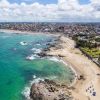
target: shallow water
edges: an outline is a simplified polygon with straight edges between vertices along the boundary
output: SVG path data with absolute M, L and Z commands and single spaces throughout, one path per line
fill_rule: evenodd
M 27 60 L 26 61 L 26 57 L 32 54 L 35 55 L 33 54 L 37 51 L 33 51 L 36 49 L 40 50 L 39 49 L 45 48 L 48 46 L 46 45 L 49 41 L 51 43 L 54 41 L 55 37 L 42 34 L 29 35 L 13 34 L 4 33 L 0 33 L 0 100 L 26 100 L 22 98 L 24 97 L 22 93 L 25 88 L 29 83 L 29 82 L 33 80 L 33 74 L 34 76 L 35 74 L 34 79 L 36 75 L 36 78 L 46 78 L 53 79 L 59 81 L 64 81 L 69 84 L 69 80 L 72 79 L 73 79 L 73 74 L 69 67 L 65 67 L 62 63 L 47 59 L 41 59 L 37 58 L 31 61 Z M 24 41 L 28 43 L 28 45 L 23 46 L 19 43 L 22 41 Z M 32 51 L 32 48 L 36 48 L 34 49 Z

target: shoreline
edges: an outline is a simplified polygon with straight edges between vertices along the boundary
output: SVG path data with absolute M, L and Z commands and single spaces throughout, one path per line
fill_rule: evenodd
M 6 32 L 11 34 L 15 33 L 13 34 L 24 34 L 28 35 L 28 34 L 32 35 L 37 34 L 42 34 L 54 36 L 60 36 L 60 33 L 52 34 L 54 33 L 48 32 L 38 32 L 26 31 L 13 30 L 7 29 L 0 29 L 0 33 L 1 32 L 7 33 Z
M 100 68 L 98 66 L 85 56 L 83 54 L 78 48 L 75 48 L 75 42 L 67 37 L 63 36 L 61 36 L 60 41 L 59 43 L 58 41 L 58 46 L 60 43 L 61 47 L 60 49 L 59 49 L 55 47 L 51 47 L 49 51 L 48 50 L 47 54 L 53 56 L 57 56 L 61 55 L 63 60 L 66 64 L 66 61 L 68 65 L 71 65 L 70 68 L 72 67 L 76 72 L 77 74 L 76 79 L 72 85 L 75 89 L 70 89 L 72 94 L 75 99 L 80 100 L 80 98 L 82 98 L 81 100 L 89 100 L 87 99 L 94 100 L 99 100 L 100 96 L 100 86 L 98 85 L 100 81 L 100 78 L 98 74 L 100 74 Z M 94 95 L 91 93 L 95 93 L 88 87 L 92 87 L 91 86 L 90 82 L 91 83 L 93 84 L 93 88 L 96 94 L 96 96 L 92 96 Z M 88 91 L 86 90 L 89 89 Z M 90 91 L 92 92 L 89 92 Z
M 56 62 L 59 62 L 65 65 L 65 67 L 69 67 L 73 73 L 74 74 L 74 78 L 72 82 L 68 85 L 67 83 L 67 85 L 69 88 L 75 85 L 77 81 L 78 72 L 77 74 L 77 72 L 71 64 L 67 62 L 63 59 L 60 57 L 51 56 L 54 57 L 59 60 Z
M 16 30 L 4 29 L 0 29 L 0 32 L 5 32 L 9 33 L 22 34 L 22 33 L 25 34 L 38 34 L 36 33 L 40 34 L 43 32 L 38 32 L 26 31 L 22 31 Z
M 73 81 L 73 83 L 72 81 L 68 87 L 71 87 L 75 85 L 77 81 L 77 76 L 78 76 L 77 72 L 73 67 L 72 65 L 65 61 L 63 60 L 65 59 L 60 59 L 63 61 L 61 61 L 65 66 L 70 68 L 73 72 L 75 75 Z
M 78 74 L 76 70 L 74 68 L 70 63 L 65 61 L 64 59 L 60 57 L 56 57 L 59 61 L 60 62 L 64 64 L 66 66 L 64 67 L 69 67 L 74 74 L 74 78 L 72 82 L 67 86 L 70 87 L 71 87 L 75 85 L 77 81 L 77 78 Z M 54 55 L 53 57 L 55 57 Z

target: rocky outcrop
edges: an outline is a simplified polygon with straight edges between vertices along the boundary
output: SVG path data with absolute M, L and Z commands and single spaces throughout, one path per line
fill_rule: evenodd
M 43 51 L 40 53 L 38 53 L 38 56 L 40 56 L 40 58 L 46 57 L 48 55 Z
M 41 53 L 38 53 L 38 56 L 41 58 L 49 56 L 50 57 L 54 55 L 49 55 L 48 52 L 49 51 L 52 49 L 59 50 L 57 49 L 62 49 L 63 48 L 61 44 L 62 42 L 61 40 L 60 42 L 60 37 L 58 37 L 56 41 L 54 42 L 56 43 L 50 44 L 51 43 L 46 44 L 48 47 L 42 50 Z M 66 56 L 60 55 L 57 56 L 61 57 L 65 57 Z
M 65 86 L 57 84 L 53 81 L 46 79 L 43 81 L 38 82 L 40 83 L 34 83 L 31 88 L 30 96 L 32 99 L 33 100 L 73 100 L 73 99 L 70 92 L 68 90 L 66 86 L 64 85 Z

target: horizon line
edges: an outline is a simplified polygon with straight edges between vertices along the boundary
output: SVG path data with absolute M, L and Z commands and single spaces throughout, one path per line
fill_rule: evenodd
M 41 22 L 42 21 L 37 22 L 33 21 L 35 22 L 32 22 L 28 21 L 30 22 L 26 21 L 7 21 L 9 22 L 5 21 L 1 21 L 0 23 L 100 23 L 100 22 L 97 21 L 93 22 L 88 21 L 86 22 L 77 22 L 79 21 L 73 22 L 59 22 L 61 21 L 55 22 L 51 22 L 53 21 L 49 22 L 45 21 Z

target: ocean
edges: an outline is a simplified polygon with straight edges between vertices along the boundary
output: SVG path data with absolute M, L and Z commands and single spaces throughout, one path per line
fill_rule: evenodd
M 29 90 L 32 83 L 37 82 L 37 81 L 42 79 L 42 80 L 46 78 L 61 82 L 65 82 L 63 83 L 68 84 L 70 83 L 70 80 L 74 79 L 74 77 L 73 73 L 69 67 L 67 67 L 56 58 L 55 57 L 39 58 L 41 57 L 37 56 L 37 53 L 41 52 L 41 50 L 48 47 L 48 45 L 46 44 L 50 43 L 51 44 L 55 42 L 56 37 L 51 35 L 41 34 L 33 34 L 35 35 L 29 34 L 17 34 L 0 32 L 0 100 L 27 100 L 29 94 Z M 27 58 L 31 57 L 32 59 L 30 60 Z

